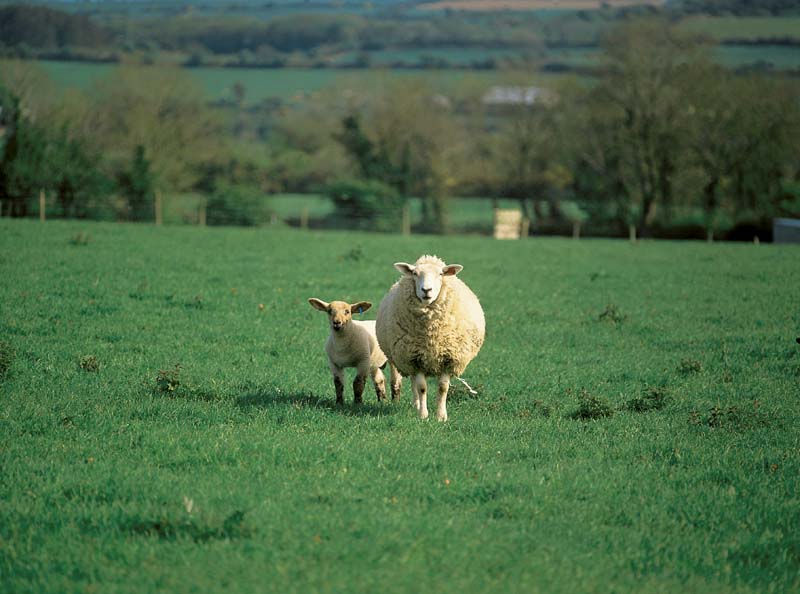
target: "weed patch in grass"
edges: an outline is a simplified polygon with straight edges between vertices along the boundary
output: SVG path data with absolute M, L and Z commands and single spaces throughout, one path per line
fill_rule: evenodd
M 15 350 L 9 342 L 0 340 L 0 381 L 7 376 L 15 359 L 16 355 Z
M 214 540 L 231 540 L 249 538 L 256 531 L 245 523 L 245 512 L 238 510 L 230 514 L 222 521 L 211 520 L 202 522 L 193 518 L 173 519 L 164 517 L 154 520 L 132 519 L 122 524 L 123 530 L 136 535 L 157 538 L 161 540 L 170 540 L 188 539 L 197 543 L 203 543 Z
M 668 390 L 664 387 L 650 387 L 645 390 L 645 393 L 628 401 L 625 406 L 626 409 L 632 412 L 642 413 L 659 410 L 663 409 L 669 402 L 669 397 Z
M 614 325 L 619 325 L 627 319 L 627 315 L 623 314 L 617 305 L 610 303 L 606 307 L 598 316 L 598 321 L 610 323 Z
M 173 368 L 163 369 L 159 370 L 156 379 L 156 391 L 163 393 L 174 393 L 181 385 L 181 366 L 178 362 Z
M 70 238 L 69 243 L 74 246 L 85 246 L 89 244 L 91 237 L 89 233 L 83 230 L 73 234 Z
M 85 355 L 80 358 L 79 363 L 80 368 L 85 371 L 91 373 L 95 373 L 99 372 L 100 368 L 100 363 L 94 355 Z
M 614 409 L 609 403 L 602 399 L 589 393 L 587 390 L 583 389 L 579 395 L 579 407 L 570 415 L 572 419 L 581 420 L 594 420 L 609 417 L 614 414 Z
M 746 408 L 735 405 L 729 406 L 713 406 L 705 413 L 695 410 L 690 413 L 690 424 L 700 426 L 705 426 L 716 429 L 723 429 L 733 431 L 744 431 L 762 427 L 768 427 L 772 425 L 771 421 L 760 409 L 759 401 L 755 401 L 751 407 Z
M 684 358 L 679 361 L 678 367 L 678 371 L 685 375 L 689 375 L 698 373 L 702 371 L 702 364 L 697 360 L 688 358 Z

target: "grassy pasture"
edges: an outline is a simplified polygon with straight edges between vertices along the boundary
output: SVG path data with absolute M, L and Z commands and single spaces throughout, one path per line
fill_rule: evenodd
M 485 12 L 500 11 L 536 11 L 552 9 L 565 10 L 595 10 L 608 6 L 615 8 L 644 5 L 659 6 L 663 4 L 663 0 L 610 0 L 606 1 L 598 0 L 437 0 L 427 3 L 421 4 L 416 8 L 430 10 L 456 10 Z
M 246 90 L 245 103 L 253 103 L 270 98 L 289 100 L 300 98 L 327 88 L 335 87 L 374 91 L 395 77 L 416 77 L 425 80 L 441 92 L 446 92 L 461 84 L 479 84 L 483 87 L 502 82 L 512 76 L 508 72 L 490 71 L 443 70 L 429 71 L 414 69 L 313 69 L 293 68 L 271 69 L 231 68 L 194 68 L 185 70 L 199 81 L 209 100 L 231 99 L 234 84 L 241 82 Z M 73 62 L 39 61 L 51 78 L 62 88 L 86 89 L 98 79 L 111 73 L 115 65 Z
M 681 23 L 681 27 L 693 32 L 705 34 L 718 41 L 738 40 L 793 39 L 800 40 L 800 17 L 727 17 L 695 16 L 686 19 Z
M 499 242 L 481 238 L 298 232 L 286 229 L 243 230 L 0 219 L 0 540 L 0 590 L 7 592 L 499 592 L 785 592 L 800 589 L 800 439 L 797 432 L 800 367 L 800 255 L 796 247 L 691 243 L 545 240 Z M 327 323 L 304 301 L 309 297 L 379 300 L 397 276 L 390 263 L 429 251 L 466 266 L 461 276 L 481 298 L 487 316 L 488 342 L 464 376 L 481 394 L 475 398 L 453 387 L 449 423 L 421 422 L 413 415 L 408 384 L 401 405 L 377 405 L 371 392 L 361 408 L 333 406 L 333 390 L 322 349 Z

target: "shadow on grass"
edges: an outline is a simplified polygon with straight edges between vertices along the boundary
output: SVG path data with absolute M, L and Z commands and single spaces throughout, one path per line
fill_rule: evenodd
M 272 409 L 282 407 L 291 407 L 298 410 L 307 409 L 316 409 L 325 410 L 348 416 L 384 416 L 397 414 L 401 407 L 401 403 L 366 401 L 361 404 L 354 404 L 351 399 L 345 401 L 345 405 L 337 405 L 333 397 L 321 397 L 314 394 L 304 393 L 290 393 L 284 392 L 278 388 L 262 386 L 247 386 L 236 399 L 236 406 L 243 411 L 247 411 L 255 409 Z M 368 398 L 367 393 L 364 398 Z

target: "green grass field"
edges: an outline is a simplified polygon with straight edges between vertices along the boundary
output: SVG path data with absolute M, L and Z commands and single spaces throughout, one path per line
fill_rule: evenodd
M 734 16 L 724 17 L 697 16 L 688 18 L 681 23 L 681 27 L 689 31 L 706 34 L 718 41 L 733 40 L 784 39 L 800 39 L 800 17 L 738 17 Z
M 395 77 L 414 77 L 422 79 L 441 92 L 448 92 L 458 85 L 467 84 L 487 86 L 500 83 L 508 79 L 513 73 L 493 71 L 440 70 L 430 71 L 415 69 L 311 69 L 293 68 L 271 69 L 229 68 L 192 68 L 184 70 L 199 81 L 209 100 L 228 99 L 232 98 L 232 88 L 238 81 L 244 85 L 246 92 L 245 103 L 253 103 L 270 98 L 292 100 L 332 87 L 372 90 L 379 88 Z M 115 65 L 71 62 L 39 61 L 49 76 L 62 88 L 87 89 L 97 80 L 110 74 Z
M 548 592 L 788 592 L 800 589 L 800 438 L 797 430 L 800 369 L 800 251 L 794 246 L 544 239 L 505 243 L 482 238 L 304 232 L 280 228 L 248 230 L 0 219 L 0 534 L 0 591 L 18 594 L 80 592 Z M 479 392 L 477 398 L 454 386 L 446 425 L 416 419 L 407 382 L 402 403 L 378 405 L 371 391 L 362 407 L 337 408 L 322 346 L 327 332 L 325 317 L 305 303 L 308 297 L 379 300 L 397 276 L 390 263 L 430 252 L 466 266 L 460 277 L 480 296 L 487 317 L 487 341 L 464 376 Z

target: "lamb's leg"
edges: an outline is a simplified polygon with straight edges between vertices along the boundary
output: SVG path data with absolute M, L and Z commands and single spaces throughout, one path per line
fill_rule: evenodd
M 428 419 L 427 396 L 427 383 L 425 375 L 421 373 L 417 373 L 414 380 L 419 398 L 419 415 L 421 419 Z
M 437 421 L 446 421 L 448 417 L 446 407 L 446 400 L 450 383 L 450 374 L 440 374 L 438 387 L 437 408 Z
M 393 366 L 390 361 L 389 365 L 390 369 L 391 385 L 391 389 L 392 401 L 399 401 L 401 394 L 402 380 L 402 376 L 394 365 Z
M 363 393 L 366 382 L 367 375 L 369 374 L 369 364 L 357 367 L 357 374 L 353 382 L 353 386 L 354 404 L 360 404 L 363 402 Z
M 372 379 L 378 401 L 384 401 L 386 397 L 386 384 L 384 375 L 382 370 L 376 367 L 372 373 Z
M 331 371 L 333 375 L 335 389 L 336 395 L 336 405 L 344 405 L 344 375 L 342 369 L 331 365 Z

